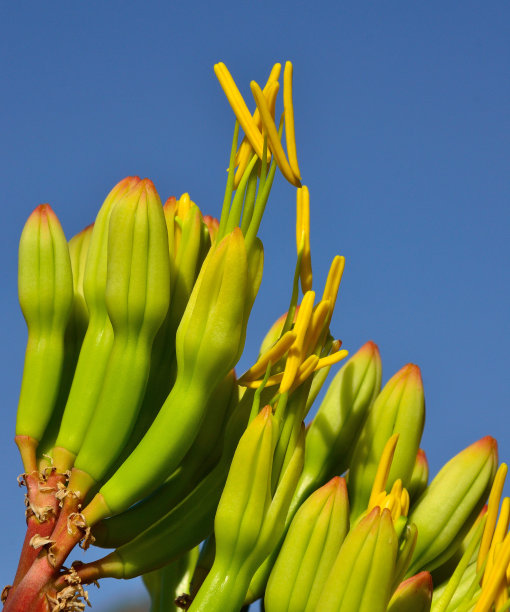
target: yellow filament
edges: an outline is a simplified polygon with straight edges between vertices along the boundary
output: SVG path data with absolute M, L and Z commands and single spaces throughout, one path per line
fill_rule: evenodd
M 388 440 L 383 450 L 378 466 L 371 493 L 368 505 L 369 510 L 375 507 L 374 501 L 381 492 L 385 491 L 387 481 L 399 436 L 399 434 L 395 432 Z
M 270 361 L 273 364 L 277 363 L 289 349 L 296 339 L 296 334 L 292 331 L 288 331 L 267 351 L 266 351 L 250 369 L 242 375 L 238 382 L 242 385 L 246 382 L 255 380 L 264 374 Z
M 278 135 L 278 131 L 274 122 L 271 116 L 271 112 L 260 86 L 255 81 L 251 81 L 251 88 L 255 101 L 260 113 L 262 124 L 267 134 L 268 142 L 277 164 L 284 177 L 292 184 L 297 187 L 301 186 L 299 177 L 295 176 L 288 162 L 286 157 Z
M 284 101 L 285 125 L 287 151 L 289 162 L 292 172 L 297 179 L 301 179 L 297 158 L 295 135 L 294 114 L 292 88 L 293 67 L 291 62 L 287 61 L 285 65 L 284 76 L 284 91 L 283 95 Z
M 244 131 L 251 146 L 261 160 L 263 153 L 263 137 L 246 105 L 242 96 L 225 64 L 220 62 L 214 66 L 215 73 L 240 125 Z
M 508 469 L 506 464 L 502 463 L 498 468 L 491 490 L 488 503 L 487 518 L 480 546 L 477 562 L 477 571 L 479 571 L 489 551 L 493 537 L 500 502 L 504 484 Z
M 305 345 L 306 333 L 309 326 L 312 315 L 315 296 L 314 291 L 309 291 L 304 296 L 297 315 L 293 330 L 296 335 L 296 340 L 289 350 L 287 359 L 279 391 L 283 393 L 289 390 L 291 387 L 300 365 L 303 360 L 303 354 Z
M 505 585 L 507 568 L 510 562 L 510 533 L 508 533 L 505 538 L 502 544 L 499 545 L 496 557 L 487 580 L 483 585 L 480 597 L 474 609 L 474 612 L 489 612 L 493 603 L 501 591 L 501 586 Z
M 302 291 L 304 293 L 312 288 L 312 274 L 310 244 L 310 217 L 309 192 L 307 187 L 305 186 L 297 189 L 297 198 L 296 231 L 296 242 L 298 255 L 301 254 L 301 260 L 300 275 Z

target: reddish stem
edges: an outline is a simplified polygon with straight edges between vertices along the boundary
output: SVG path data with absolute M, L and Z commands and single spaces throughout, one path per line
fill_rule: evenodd
M 72 496 L 67 496 L 54 529 L 50 537 L 54 544 L 43 547 L 23 578 L 13 592 L 9 594 L 3 612 L 48 612 L 49 609 L 46 596 L 55 597 L 56 592 L 55 583 L 61 573 L 63 563 L 73 548 L 83 537 L 83 532 L 70 518 L 72 514 L 77 512 L 80 502 Z
M 25 482 L 27 486 L 27 498 L 29 503 L 26 534 L 21 553 L 19 563 L 13 584 L 13 589 L 18 585 L 38 555 L 39 551 L 29 544 L 34 535 L 49 537 L 53 530 L 60 510 L 58 498 L 54 495 L 58 489 L 58 483 L 65 483 L 66 476 L 52 471 L 47 477 L 37 472 L 33 472 L 25 477 Z

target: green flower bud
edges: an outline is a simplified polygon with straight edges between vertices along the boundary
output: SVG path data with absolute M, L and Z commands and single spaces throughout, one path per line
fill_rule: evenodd
M 88 326 L 82 343 L 76 368 L 53 453 L 54 464 L 58 472 L 64 472 L 72 467 L 75 457 L 81 446 L 100 393 L 113 342 L 113 331 L 106 307 L 105 297 L 107 278 L 107 257 L 108 229 L 111 212 L 118 201 L 137 186 L 140 181 L 139 177 L 127 177 L 118 183 L 107 196 L 99 211 L 92 229 L 83 276 L 83 290 L 88 312 Z
M 380 390 L 382 369 L 381 359 L 377 346 L 372 342 L 368 342 L 353 355 L 337 373 L 329 387 L 323 401 L 306 434 L 305 463 L 295 497 L 301 502 L 309 492 L 337 474 L 341 474 L 348 468 L 353 449 L 370 407 Z
M 375 507 L 371 512 L 360 521 L 348 534 L 344 541 L 326 582 L 321 596 L 318 601 L 316 609 L 322 612 L 385 612 L 390 598 L 397 556 L 398 542 L 389 509 L 384 509 L 381 514 L 379 507 Z
M 419 499 L 409 515 L 409 521 L 415 523 L 418 529 L 418 540 L 409 573 L 414 574 L 421 570 L 431 570 L 439 566 L 452 556 L 473 524 L 481 510 L 489 493 L 497 467 L 497 443 L 492 437 L 486 436 L 465 449 L 449 461 L 440 471 Z
M 169 300 L 169 259 L 166 227 L 160 199 L 151 181 L 144 179 L 117 204 L 111 213 L 108 238 L 107 277 L 105 296 L 108 313 L 114 332 L 114 339 L 102 387 L 94 414 L 90 422 L 81 448 L 75 462 L 75 467 L 90 475 L 96 482 L 102 478 L 121 452 L 137 417 L 149 372 L 151 349 L 155 335 L 167 312 Z M 86 487 L 80 482 L 76 488 L 83 493 Z
M 415 463 L 425 419 L 425 407 L 423 387 L 419 367 L 409 363 L 393 376 L 385 386 L 375 401 L 357 443 L 349 469 L 348 487 L 351 504 L 351 518 L 355 519 L 366 509 L 379 462 L 386 443 L 393 434 L 398 433 L 399 439 L 387 481 L 387 486 L 389 490 L 397 479 L 401 479 L 403 487 L 407 488 Z
M 433 585 L 431 576 L 429 572 L 422 572 L 409 578 L 400 584 L 391 599 L 388 608 L 388 612 L 429 612 L 431 608 Z
M 225 237 L 215 249 L 210 252 L 203 265 L 178 329 L 176 339 L 176 352 L 179 374 L 191 380 L 194 375 L 198 375 L 205 386 L 212 387 L 235 365 L 243 348 L 246 329 L 244 323 L 244 313 L 249 289 L 248 261 L 243 236 L 238 227 L 232 233 Z
M 26 471 L 35 469 L 35 446 L 41 439 L 50 420 L 58 394 L 64 358 L 64 336 L 73 303 L 73 278 L 67 242 L 58 219 L 47 203 L 37 207 L 28 219 L 21 236 L 19 248 L 18 287 L 20 305 L 27 324 L 28 337 L 16 425 L 16 434 Z
M 93 225 L 89 225 L 70 240 L 68 245 L 72 271 L 74 296 L 72 309 L 65 333 L 64 342 L 64 359 L 62 375 L 60 381 L 58 397 L 52 416 L 42 439 L 39 443 L 37 449 L 40 469 L 51 466 L 50 459 L 54 448 L 73 379 L 80 351 L 88 323 L 88 310 L 83 292 L 83 277 Z
M 269 612 L 310 612 L 315 609 L 326 580 L 337 556 L 341 545 L 349 528 L 349 506 L 345 482 L 344 478 L 336 477 L 311 495 L 298 510 L 292 522 L 268 581 L 265 597 L 265 609 Z

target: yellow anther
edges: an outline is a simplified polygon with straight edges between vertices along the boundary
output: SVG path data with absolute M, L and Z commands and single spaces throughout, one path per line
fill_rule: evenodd
M 371 493 L 368 505 L 369 510 L 375 506 L 374 501 L 381 492 L 385 491 L 385 489 L 392 462 L 399 436 L 399 434 L 395 432 L 388 440 L 383 450 L 378 466 Z
M 399 478 L 394 484 L 390 493 L 388 494 L 383 490 L 373 497 L 366 511 L 369 512 L 374 508 L 378 506 L 381 511 L 386 508 L 390 511 L 394 523 L 402 516 L 407 516 L 409 508 L 409 495 L 406 489 L 402 487 L 402 483 Z
M 238 159 L 238 168 L 237 168 L 234 180 L 234 187 L 237 189 L 244 173 L 253 155 L 253 150 L 248 141 L 243 140 L 239 149 L 239 156 L 235 158 Z M 279 87 L 279 82 L 272 82 L 268 88 L 267 97 L 272 116 L 274 117 L 276 99 Z
M 313 311 L 313 305 L 315 297 L 315 292 L 309 291 L 304 296 L 297 315 L 293 330 L 296 335 L 296 340 L 289 350 L 284 372 L 280 387 L 280 394 L 290 390 L 300 365 L 304 359 L 304 351 L 307 331 L 309 326 Z
M 274 99 L 271 103 L 271 98 L 268 94 L 269 90 L 273 91 L 272 84 L 278 81 L 281 69 L 281 64 L 277 63 L 273 67 L 263 90 L 264 94 L 268 100 L 269 108 L 273 107 L 273 118 L 274 116 L 274 108 L 278 89 L 275 90 Z M 245 158 L 249 158 L 252 151 L 252 148 L 248 140 L 245 135 L 236 154 L 235 161 L 236 168 L 241 162 L 241 157 Z M 262 128 L 262 125 L 258 108 L 256 108 L 252 118 L 260 132 Z
M 180 218 L 184 220 L 193 206 L 196 206 L 194 202 L 190 198 L 189 193 L 183 193 L 179 199 L 177 205 L 177 214 Z
M 243 98 L 236 85 L 230 73 L 224 63 L 220 62 L 214 66 L 215 73 L 241 127 L 244 131 L 251 146 L 261 160 L 263 153 L 263 137 L 246 105 Z
M 348 355 L 348 351 L 344 350 L 320 359 L 315 355 L 311 355 L 300 364 L 289 390 L 292 390 L 301 384 L 313 373 L 321 369 L 332 365 L 343 359 Z M 239 380 L 239 384 L 245 387 L 252 388 L 258 388 L 263 380 L 246 379 L 244 374 L 243 377 Z M 282 382 L 285 373 L 280 373 L 270 376 L 266 384 L 267 387 L 275 385 Z
M 289 331 L 282 336 L 269 350 L 265 352 L 249 370 L 243 374 L 239 380 L 239 384 L 244 386 L 244 382 L 251 382 L 265 374 L 269 361 L 273 364 L 277 363 L 289 349 L 296 339 L 296 335 L 293 331 Z
M 495 527 L 502 493 L 504 484 L 508 469 L 506 464 L 502 463 L 499 467 L 494 480 L 489 497 L 487 514 L 487 518 L 480 546 L 477 562 L 477 571 L 479 571 L 489 551 L 493 537 Z
M 294 116 L 292 89 L 293 66 L 291 62 L 287 61 L 285 65 L 284 76 L 284 91 L 283 95 L 284 101 L 285 125 L 287 151 L 289 162 L 292 172 L 297 179 L 301 180 L 300 172 L 297 159 L 295 135 Z
M 311 320 L 306 335 L 306 345 L 303 351 L 307 354 L 314 353 L 317 343 L 324 328 L 325 323 L 328 317 L 330 309 L 330 303 L 327 301 L 320 301 L 313 311 Z
M 339 362 L 344 359 L 348 356 L 348 351 L 344 349 L 345 350 L 338 351 L 320 359 L 319 359 L 315 369 L 317 371 L 325 367 L 329 367 Z
M 315 371 L 319 358 L 315 355 L 311 355 L 304 360 L 300 366 L 293 383 L 291 389 L 292 390 L 299 386 L 308 379 L 311 374 Z
M 473 612 L 488 612 L 501 591 L 501 587 L 506 585 L 506 574 L 507 568 L 510 562 L 510 533 L 507 533 L 503 543 L 499 545 L 497 553 L 494 562 L 487 579 L 483 585 L 481 594 L 475 607 Z
M 345 257 L 336 255 L 333 260 L 329 271 L 323 295 L 323 300 L 327 299 L 331 301 L 333 312 L 336 301 L 338 292 L 345 265 Z
M 312 274 L 310 244 L 310 217 L 309 192 L 307 187 L 305 186 L 297 189 L 296 224 L 296 242 L 298 255 L 301 254 L 300 275 L 302 292 L 304 293 L 312 289 Z
M 271 115 L 271 112 L 264 95 L 258 84 L 254 81 L 251 81 L 251 88 L 255 101 L 260 113 L 262 124 L 266 132 L 269 146 L 275 157 L 278 166 L 283 175 L 289 182 L 297 187 L 301 186 L 299 177 L 295 176 L 286 157 L 278 135 L 278 131 Z

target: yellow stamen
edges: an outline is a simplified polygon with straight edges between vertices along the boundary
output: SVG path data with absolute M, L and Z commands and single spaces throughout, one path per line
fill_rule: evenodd
M 298 255 L 301 254 L 301 259 L 300 276 L 303 293 L 312 289 L 312 274 L 310 244 L 310 219 L 309 192 L 307 187 L 305 186 L 297 189 L 297 198 L 296 231 L 296 242 Z
M 318 340 L 324 328 L 324 325 L 329 314 L 330 309 L 330 305 L 329 301 L 321 301 L 313 310 L 311 321 L 306 336 L 306 342 L 305 353 L 309 354 L 314 352 Z
M 311 355 L 306 359 L 304 360 L 300 366 L 292 385 L 291 390 L 293 390 L 303 383 L 315 370 L 319 359 L 316 355 Z
M 508 469 L 506 464 L 502 463 L 499 467 L 494 480 L 489 497 L 487 514 L 487 518 L 480 546 L 477 562 L 477 571 L 479 571 L 489 551 L 493 537 L 499 506 L 504 484 Z
M 181 219 L 185 219 L 190 210 L 195 204 L 190 198 L 189 193 L 186 192 L 182 194 L 177 203 L 177 214 Z
M 271 112 L 260 86 L 255 81 L 251 81 L 251 88 L 255 101 L 260 113 L 262 124 L 267 134 L 268 142 L 271 149 L 275 157 L 278 166 L 283 175 L 289 182 L 297 187 L 301 187 L 300 178 L 295 176 L 288 162 L 286 157 L 278 135 L 278 131 L 274 122 L 271 116 Z
M 325 367 L 329 367 L 339 362 L 344 359 L 348 356 L 348 351 L 344 349 L 345 350 L 338 351 L 320 359 L 319 359 L 316 367 L 314 371 L 317 371 Z
M 214 66 L 215 73 L 240 125 L 244 131 L 251 146 L 261 160 L 263 153 L 263 137 L 246 105 L 242 96 L 225 64 L 221 62 Z
M 387 481 L 399 436 L 399 434 L 395 432 L 388 440 L 385 446 L 379 462 L 371 493 L 368 505 L 368 509 L 371 510 L 375 505 L 374 501 L 381 492 L 385 491 Z
M 407 516 L 409 507 L 408 504 L 409 496 L 407 490 L 402 487 L 402 483 L 399 478 L 394 484 L 390 493 L 388 494 L 384 491 L 382 491 L 375 496 L 372 504 L 368 506 L 367 512 L 371 511 L 374 507 L 378 507 L 381 511 L 386 508 L 390 511 L 392 519 L 394 523 L 402 516 Z
M 502 503 L 501 512 L 496 525 L 493 529 L 493 537 L 492 537 L 489 550 L 486 555 L 487 561 L 482 582 L 482 585 L 486 583 L 489 575 L 492 570 L 493 565 L 497 550 L 503 541 L 508 529 L 509 521 L 509 498 L 505 498 Z
M 309 326 L 313 310 L 313 304 L 315 297 L 315 292 L 309 291 L 304 295 L 294 326 L 293 330 L 296 335 L 296 339 L 289 351 L 280 387 L 280 394 L 288 391 L 291 387 L 295 377 L 304 357 L 303 353 L 305 345 L 306 333 Z
M 333 312 L 336 301 L 338 292 L 345 265 L 345 257 L 336 255 L 333 260 L 329 271 L 323 295 L 323 300 L 328 299 L 331 301 Z
M 277 363 L 289 349 L 291 345 L 295 342 L 296 335 L 293 331 L 289 331 L 282 336 L 269 350 L 265 352 L 251 368 L 243 374 L 239 380 L 239 384 L 244 386 L 244 383 L 253 381 L 261 376 L 265 374 L 269 361 L 273 364 Z
M 285 65 L 284 76 L 284 91 L 283 95 L 284 99 L 285 126 L 286 136 L 287 152 L 290 166 L 294 175 L 297 179 L 301 180 L 300 172 L 297 159 L 295 135 L 294 114 L 292 88 L 293 67 L 291 62 L 287 61 Z
M 243 141 L 239 150 L 239 158 L 238 156 L 239 164 L 235 175 L 234 186 L 237 189 L 244 173 L 252 157 L 253 151 L 248 141 L 243 140 Z M 268 104 L 270 108 L 273 118 L 274 118 L 276 99 L 279 87 L 279 82 L 272 82 L 269 86 L 266 96 L 268 100 Z M 246 146 L 243 148 L 243 143 Z
M 487 581 L 483 586 L 481 594 L 473 612 L 489 612 L 501 588 L 501 585 L 505 583 L 507 568 L 510 562 L 510 533 L 508 533 L 505 538 L 502 544 L 499 545 L 495 561 Z
M 348 354 L 348 350 L 344 350 L 320 359 L 316 355 L 311 355 L 303 361 L 299 367 L 292 384 L 290 390 L 294 389 L 301 384 L 313 373 L 325 367 L 328 367 L 344 359 Z M 242 386 L 250 388 L 257 388 L 262 384 L 262 380 L 246 380 L 244 375 L 239 381 Z M 284 373 L 280 373 L 270 376 L 265 386 L 274 386 L 282 381 Z
M 265 85 L 263 91 L 264 94 L 268 100 L 270 108 L 275 106 L 277 90 L 274 95 L 274 99 L 273 103 L 268 95 L 271 84 L 278 81 L 281 69 L 281 64 L 277 63 L 273 67 Z M 252 148 L 248 140 L 245 135 L 236 154 L 235 161 L 236 168 L 240 163 L 241 156 L 249 158 Z M 257 107 L 252 115 L 254 123 L 261 132 L 262 126 L 259 109 Z M 273 118 L 274 116 L 274 108 L 273 110 Z

